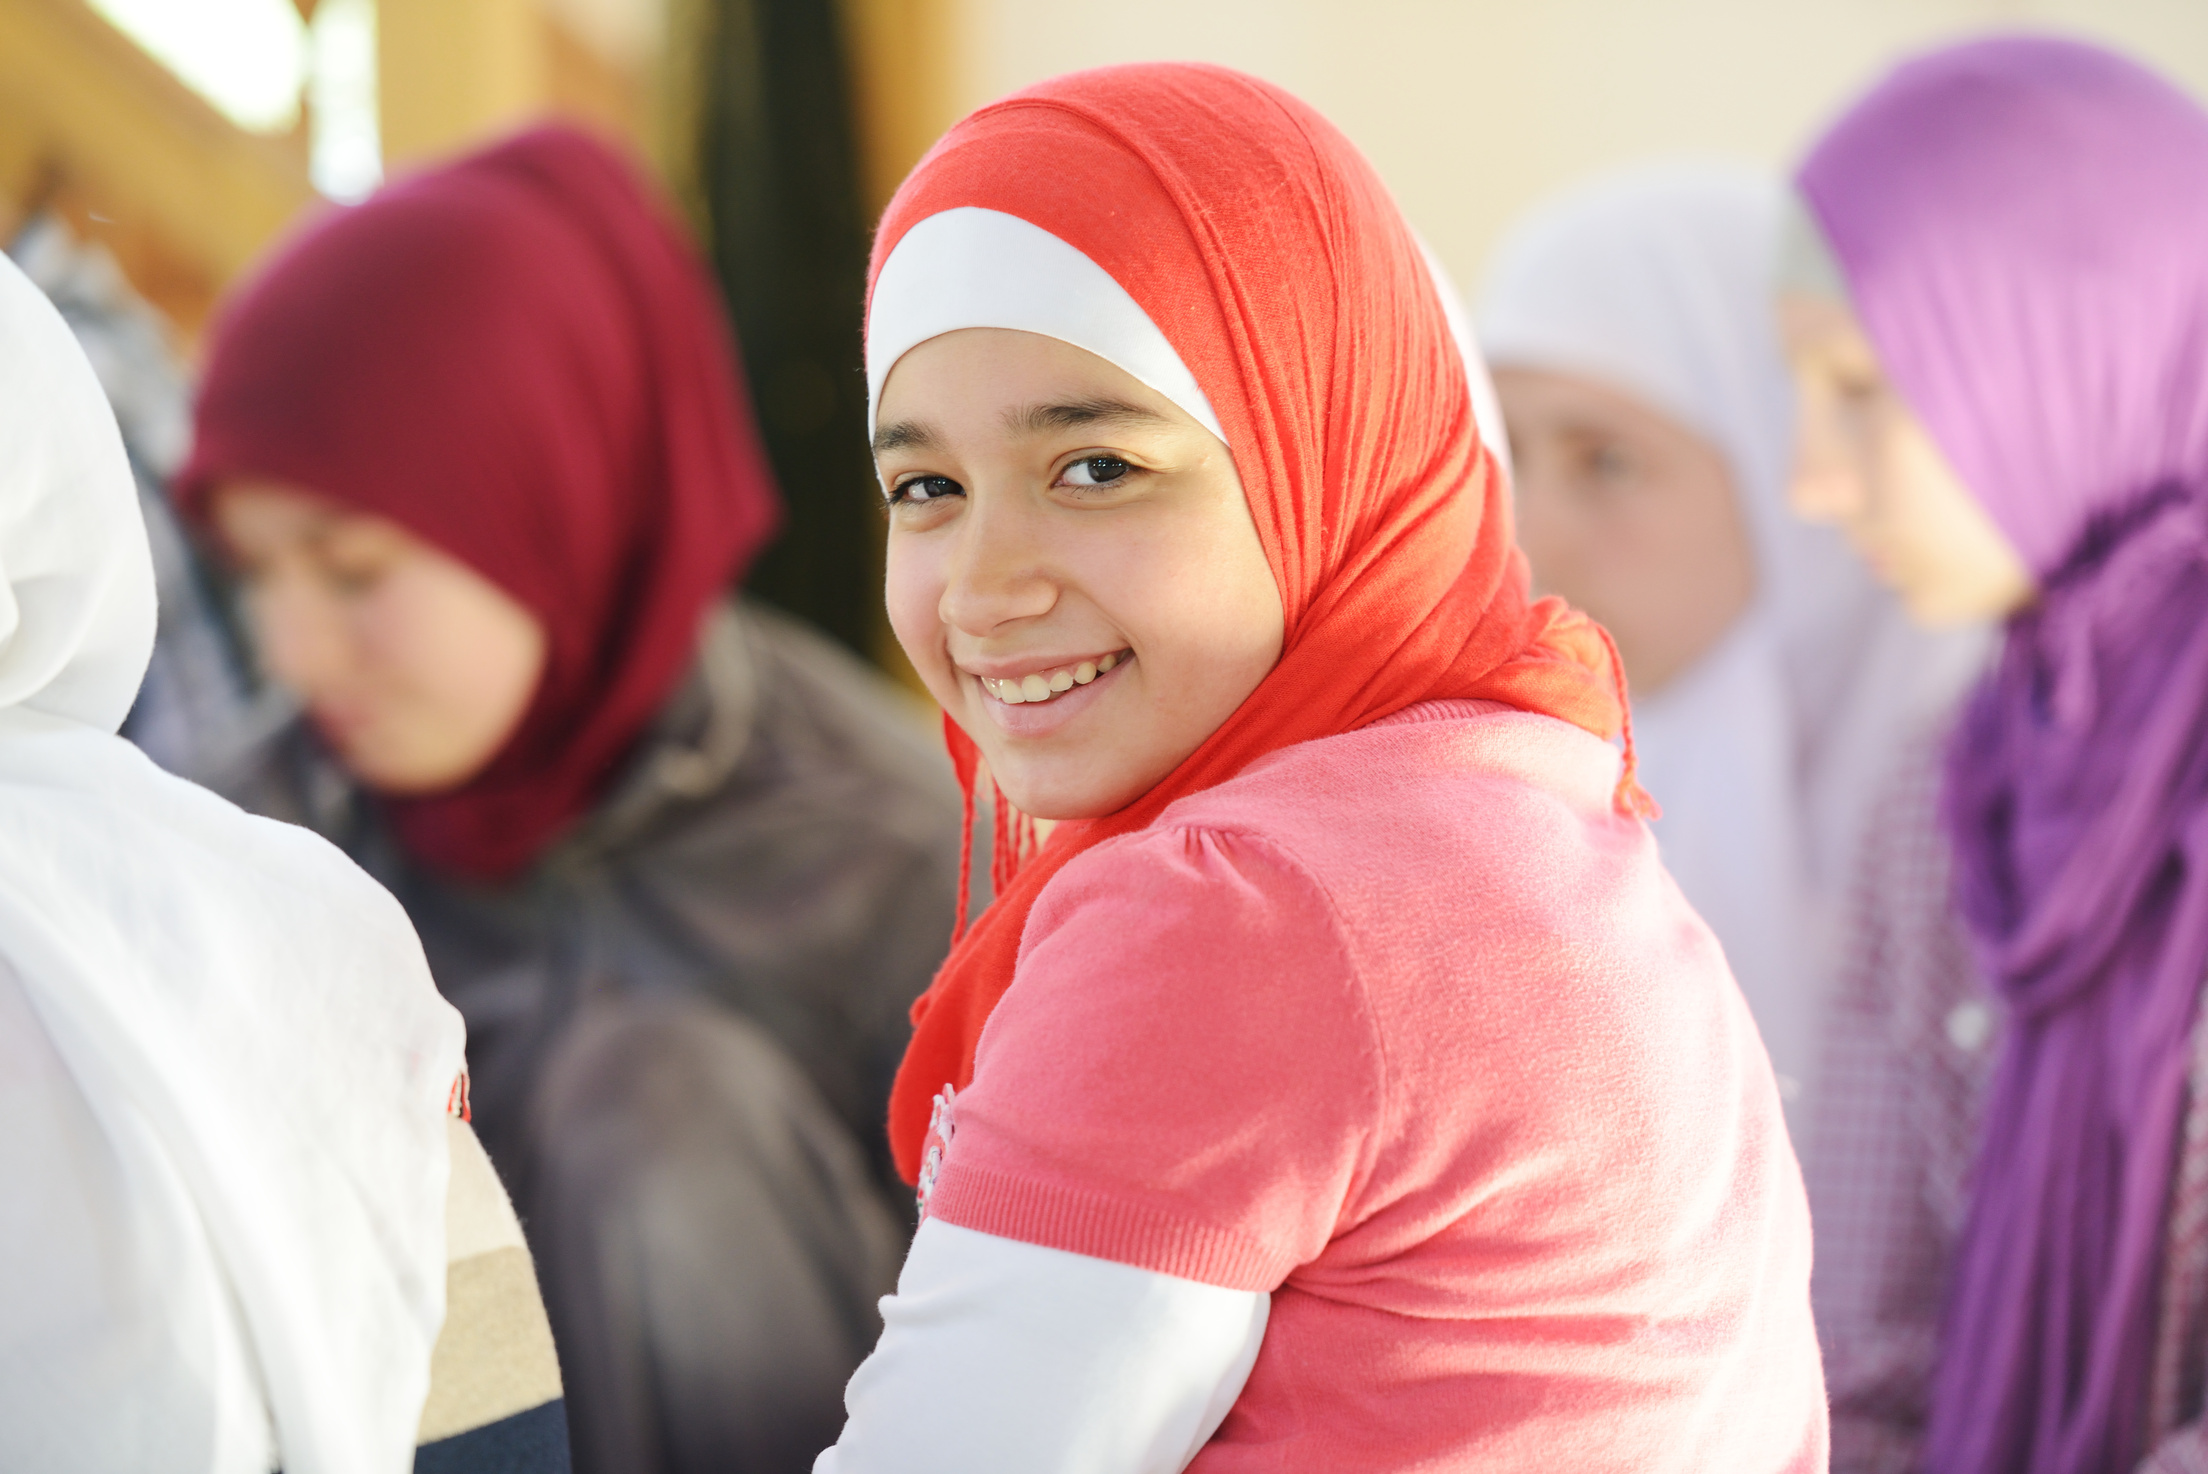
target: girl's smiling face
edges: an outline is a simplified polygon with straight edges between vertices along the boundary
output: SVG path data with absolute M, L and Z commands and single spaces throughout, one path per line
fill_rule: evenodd
M 1284 641 L 1283 606 L 1227 445 L 1177 405 L 1102 358 L 1053 338 L 1009 329 L 971 328 L 941 335 L 906 352 L 886 378 L 878 404 L 875 461 L 889 509 L 886 597 L 892 629 L 933 695 L 976 742 L 1006 797 L 1027 815 L 1054 820 L 1105 816 L 1140 797 L 1182 762 L 1233 713 L 1278 661 Z

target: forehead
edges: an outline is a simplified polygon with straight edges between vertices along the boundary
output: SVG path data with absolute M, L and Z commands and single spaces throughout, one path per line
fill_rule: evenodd
M 238 553 L 272 552 L 285 547 L 326 543 L 330 538 L 396 528 L 381 517 L 348 508 L 304 489 L 284 483 L 246 479 L 219 484 L 210 499 L 211 518 L 223 542 Z
M 1139 380 L 1099 355 L 1048 335 L 1014 329 L 975 327 L 947 332 L 924 341 L 902 355 L 889 370 L 882 387 L 881 417 L 886 419 L 893 406 L 943 391 L 947 386 L 972 384 L 1011 387 L 1040 380 L 1088 383 L 1155 397 Z
M 238 523 L 272 527 L 279 526 L 293 527 L 326 524 L 340 515 L 337 507 L 313 493 L 287 483 L 247 478 L 224 481 L 215 487 L 211 501 L 215 516 L 225 524 Z
M 1633 433 L 1675 428 L 1672 417 L 1633 392 L 1588 375 L 1545 368 L 1500 366 L 1493 369 L 1497 392 L 1515 429 L 1522 433 L 1539 430 L 1567 433 Z
M 1776 298 L 1776 311 L 1782 338 L 1788 352 L 1796 357 L 1840 353 L 1871 353 L 1870 344 L 1856 315 L 1848 305 L 1825 294 L 1783 289 Z
M 900 357 L 883 384 L 875 443 L 877 452 L 952 435 L 993 434 L 1018 437 L 1102 421 L 1201 430 L 1179 406 L 1118 366 L 1089 351 L 1048 336 L 1011 329 L 971 328 L 938 335 Z

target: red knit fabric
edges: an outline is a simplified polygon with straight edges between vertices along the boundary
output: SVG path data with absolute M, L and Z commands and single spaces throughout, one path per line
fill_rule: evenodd
M 1269 751 L 1358 728 L 1426 699 L 1493 698 L 1610 736 L 1623 720 L 1622 683 L 1598 627 L 1554 599 L 1534 603 L 1513 537 L 1506 491 L 1476 432 L 1464 373 L 1414 240 L 1371 167 L 1323 117 L 1274 86 L 1219 67 L 1153 63 L 1085 72 L 1047 82 L 971 115 L 930 151 L 892 201 L 874 245 L 873 276 L 912 225 L 943 210 L 975 205 L 1024 218 L 1086 253 L 1141 304 L 1195 375 L 1224 427 L 1285 607 L 1288 640 L 1278 666 L 1234 715 L 1178 769 L 1141 799 L 1109 818 L 1061 825 L 961 939 L 913 1013 L 916 1030 L 892 1095 L 890 1133 L 901 1172 L 916 1179 L 933 1097 L 945 1086 L 968 1083 L 982 1026 L 1012 980 L 1022 930 L 1038 895 L 1067 860 L 1109 837 L 1142 829 L 1175 799 L 1220 784 Z M 949 732 L 962 774 L 973 772 L 963 732 Z M 1619 802 L 1638 802 L 1628 777 Z
M 518 873 L 589 807 L 690 664 L 703 615 L 774 530 L 779 507 L 714 287 L 673 219 L 622 158 L 579 131 L 551 127 L 527 133 L 328 213 L 282 251 L 222 316 L 202 380 L 194 452 L 175 489 L 181 511 L 202 520 L 215 485 L 239 477 L 276 480 L 394 520 L 488 578 L 531 612 L 547 632 L 548 664 L 530 709 L 489 766 L 454 792 L 388 802 L 401 842 L 434 869 L 490 881 Z

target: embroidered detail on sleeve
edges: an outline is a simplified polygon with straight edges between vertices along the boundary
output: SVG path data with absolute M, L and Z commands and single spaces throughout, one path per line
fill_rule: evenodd
M 456 1075 L 448 1094 L 447 1114 L 464 1122 L 472 1122 L 469 1092 L 470 1081 L 467 1071 L 463 1070 Z
M 921 1219 L 927 1218 L 929 1200 L 955 1132 L 954 1114 L 956 1091 L 952 1085 L 946 1084 L 933 1100 L 929 1125 L 924 1141 L 922 1161 L 916 1184 L 916 1198 Z

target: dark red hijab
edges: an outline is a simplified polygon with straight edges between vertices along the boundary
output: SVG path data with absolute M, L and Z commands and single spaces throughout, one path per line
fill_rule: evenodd
M 590 806 L 690 664 L 704 614 L 773 532 L 779 507 L 715 289 L 677 224 L 624 160 L 596 140 L 566 128 L 541 128 L 389 187 L 361 205 L 326 214 L 286 247 L 229 306 L 217 327 L 200 391 L 194 452 L 174 491 L 183 514 L 203 521 L 214 486 L 240 476 L 284 482 L 395 521 L 478 571 L 541 621 L 549 649 L 542 683 L 513 736 L 482 772 L 453 792 L 386 801 L 401 843 L 429 867 L 471 879 L 504 880 L 527 866 Z

